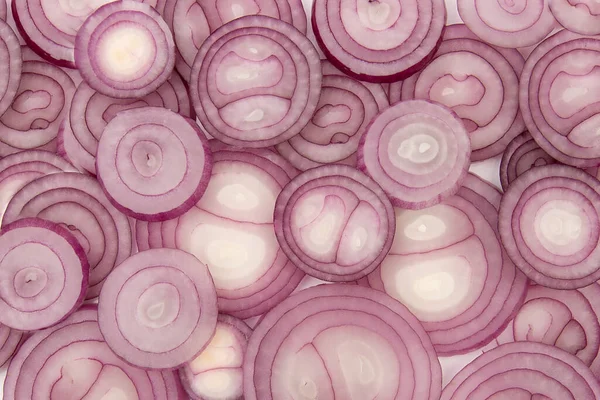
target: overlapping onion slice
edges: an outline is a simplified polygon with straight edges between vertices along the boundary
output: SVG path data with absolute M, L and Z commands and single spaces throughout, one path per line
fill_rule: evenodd
M 328 165 L 309 170 L 295 178 L 287 185 L 278 197 L 275 207 L 275 233 L 283 251 L 295 265 L 310 275 L 326 281 L 345 282 L 360 279 L 375 269 L 388 253 L 394 238 L 395 222 L 392 205 L 381 188 L 370 178 L 351 167 L 343 165 Z
M 305 399 L 360 399 L 381 398 L 401 400 L 439 399 L 441 388 L 441 369 L 428 336 L 418 321 L 404 306 L 387 296 L 371 289 L 354 285 L 334 284 L 311 287 L 291 296 L 266 315 L 255 329 L 250 339 L 244 363 L 244 399 L 249 400 L 270 400 L 286 398 Z
M 330 61 L 345 73 L 355 78 L 371 82 L 394 82 L 405 78 L 418 71 L 430 61 L 440 42 L 446 19 L 446 8 L 443 0 L 388 0 L 375 2 L 364 0 L 353 2 L 346 0 L 317 0 L 313 3 L 312 24 L 319 45 Z
M 460 16 L 467 26 L 484 41 L 501 47 L 514 48 L 525 47 L 536 44 L 546 37 L 554 28 L 555 20 L 548 5 L 549 1 L 541 0 L 458 0 L 457 3 Z
M 533 168 L 520 176 L 509 186 L 502 199 L 500 211 L 499 227 L 502 240 L 508 254 L 516 265 L 531 279 L 539 284 L 558 289 L 572 289 L 587 286 L 600 279 L 600 182 L 583 171 L 572 167 L 556 164 Z
M 175 400 L 182 400 L 186 398 L 172 372 L 148 371 L 131 366 L 117 357 L 104 341 L 98 326 L 98 314 L 96 306 L 85 305 L 57 326 L 34 333 L 22 346 L 10 364 L 4 384 L 3 400 L 60 400 L 76 398 L 98 398 L 126 400 L 156 399 Z
M 276 199 L 282 189 L 298 172 L 279 155 L 270 150 L 239 150 L 224 148 L 213 153 L 213 171 L 207 190 L 199 203 L 175 222 L 165 221 L 159 226 L 150 222 L 147 227 L 149 247 L 162 246 L 170 247 L 174 243 L 176 247 L 193 254 L 209 268 L 217 290 L 220 311 L 241 318 L 249 318 L 266 312 L 284 299 L 296 288 L 305 274 L 290 262 L 278 244 L 273 227 L 273 216 Z M 145 237 L 145 232 L 139 234 L 138 238 Z
M 69 229 L 75 236 L 85 251 L 91 268 L 87 298 L 96 297 L 104 280 L 114 267 L 130 256 L 132 249 L 132 234 L 129 219 L 112 206 L 106 197 L 97 181 L 92 177 L 77 173 L 61 172 L 41 177 L 27 184 L 13 196 L 8 205 L 2 221 L 3 225 L 24 217 L 38 217 L 55 222 Z
M 5 21 L 6 21 L 7 17 L 7 2 L 0 2 L 0 20 Z
M 398 84 L 392 85 L 392 92 L 401 91 L 401 96 L 391 92 L 390 97 L 399 97 L 403 100 L 421 99 L 432 100 L 448 106 L 462 119 L 470 135 L 472 151 L 471 160 L 476 161 L 486 159 L 501 153 L 513 138 L 524 131 L 524 123 L 519 111 L 519 99 L 518 80 L 524 64 L 523 58 L 516 49 L 501 49 L 480 41 L 464 24 L 446 26 L 441 45 L 431 62 L 423 70 Z
M 469 137 L 463 123 L 451 110 L 439 104 L 423 100 L 413 100 L 398 103 L 380 113 L 372 122 L 362 139 L 358 152 L 358 166 L 375 180 L 386 192 L 395 206 L 412 209 L 419 209 L 437 204 L 457 191 L 469 168 L 471 150 Z
M 120 99 L 109 97 L 97 92 L 85 83 L 79 84 L 73 98 L 68 119 L 59 133 L 58 152 L 67 158 L 77 167 L 95 175 L 95 158 L 98 142 L 105 127 L 119 112 L 148 106 L 166 108 L 187 117 L 194 117 L 186 87 L 177 73 L 173 73 L 169 79 L 155 91 L 141 98 Z
M 502 331 L 523 300 L 527 286 L 527 280 L 504 253 L 497 230 L 498 210 L 501 195 L 496 189 L 473 175 L 469 175 L 458 194 L 433 207 L 417 211 L 396 209 L 397 226 L 394 243 L 388 255 L 379 268 L 368 277 L 369 286 L 385 292 L 408 307 L 422 323 L 429 334 L 438 354 L 447 355 L 462 354 L 478 348 L 490 341 Z
M 528 130 L 539 146 L 551 156 L 560 162 L 578 167 L 592 167 L 600 164 L 600 144 L 597 139 L 596 132 L 600 127 L 600 104 L 596 87 L 600 70 L 597 63 L 600 56 L 600 37 L 586 37 L 564 30 L 547 39 L 535 48 L 527 60 L 520 80 L 520 107 Z
M 372 118 L 389 105 L 386 94 L 381 85 L 357 81 L 345 75 L 327 61 L 323 60 L 322 64 L 323 80 L 319 102 L 315 113 L 309 123 L 302 129 L 300 133 L 287 141 L 277 145 L 277 151 L 300 170 L 305 170 L 329 163 L 342 163 L 354 166 L 356 162 L 356 152 L 360 140 Z
M 54 152 L 56 148 L 56 138 L 61 123 L 67 115 L 75 89 L 73 81 L 70 76 L 59 68 L 45 61 L 29 61 L 25 60 L 22 64 L 22 71 L 19 84 L 12 103 L 0 118 L 0 155 L 2 156 L 30 149 L 40 149 Z
M 230 316 L 221 314 L 218 318 L 215 333 L 207 347 L 193 360 L 185 364 L 180 370 L 180 376 L 186 390 L 190 397 L 195 400 L 204 400 L 243 399 L 243 382 L 242 367 L 248 341 L 252 331 L 243 321 Z
M 201 123 L 211 136 L 229 144 L 247 147 L 267 147 L 284 141 L 299 133 L 312 117 L 316 109 L 320 93 L 322 77 L 319 56 L 313 44 L 298 30 L 283 21 L 263 16 L 247 16 L 229 22 L 214 33 L 202 44 L 192 68 L 190 84 L 190 96 Z
M 85 21 L 77 33 L 75 44 L 75 60 L 77 67 L 86 83 L 95 90 L 110 97 L 124 98 L 141 97 L 153 92 L 171 76 L 175 62 L 175 46 L 171 32 L 159 13 L 147 4 L 132 0 L 121 0 L 122 1 L 108 3 L 92 13 Z
M 586 35 L 596 35 L 600 34 L 600 6 L 598 2 L 594 0 L 549 0 L 549 8 L 558 22 L 564 27 L 570 31 Z
M 4 325 L 0 324 L 0 367 L 4 366 L 4 365 L 13 355 L 19 346 L 23 337 L 23 332 L 21 331 L 12 329 Z
M 3 226 L 0 235 L 0 323 L 14 329 L 25 331 L 39 330 L 58 323 L 79 307 L 83 302 L 88 287 L 89 265 L 82 247 L 68 230 L 55 223 L 37 218 L 25 218 Z
M 307 20 L 301 0 L 237 0 L 233 1 L 223 0 L 174 0 L 171 19 L 178 23 L 171 23 L 175 41 L 180 55 L 177 61 L 176 67 L 186 80 L 189 79 L 192 65 L 200 47 L 209 35 L 226 23 L 237 18 L 250 15 L 262 15 L 278 19 L 293 25 L 302 33 L 306 35 L 307 27 Z M 164 18 L 168 21 L 168 17 Z
M 556 347 L 538 343 L 510 343 L 498 347 L 482 355 L 463 369 L 444 389 L 440 400 L 487 399 L 500 399 L 504 398 L 521 399 L 555 399 L 590 400 L 600 398 L 600 384 L 584 363 L 576 357 Z
M 121 263 L 107 278 L 100 294 L 98 312 L 100 329 L 107 343 L 115 353 L 131 364 L 145 368 L 174 369 L 195 358 L 209 342 L 214 334 L 217 321 L 217 299 L 212 279 L 207 267 L 192 255 L 176 249 L 152 249 L 138 253 Z
M 107 196 L 117 209 L 134 218 L 151 221 L 161 221 L 178 217 L 194 206 L 205 192 L 211 175 L 212 163 L 212 156 L 206 137 L 195 122 L 167 109 L 155 107 L 145 107 L 121 112 L 107 124 L 98 143 L 96 163 L 97 178 Z
M 0 19 L 0 111 L 0 116 L 9 108 L 15 97 L 18 89 L 22 71 L 22 61 L 20 45 L 18 38 L 9 25 Z

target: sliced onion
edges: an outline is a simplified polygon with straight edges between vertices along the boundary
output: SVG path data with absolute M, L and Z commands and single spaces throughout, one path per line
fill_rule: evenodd
M 284 187 L 298 172 L 279 155 L 270 150 L 236 150 L 232 148 L 224 148 L 214 152 L 212 176 L 206 192 L 199 203 L 175 222 L 167 221 L 160 226 L 148 224 L 149 246 L 171 246 L 174 237 L 176 247 L 193 254 L 209 268 L 217 290 L 220 311 L 241 318 L 248 318 L 259 315 L 271 309 L 289 295 L 298 285 L 305 274 L 290 262 L 278 244 L 273 227 L 273 217 L 276 198 Z
M 58 323 L 79 307 L 83 302 L 88 287 L 89 265 L 83 249 L 73 234 L 59 225 L 39 218 L 26 218 L 3 226 L 0 232 L 0 299 L 0 323 L 14 329 L 25 331 L 42 329 Z
M 500 210 L 499 228 L 502 240 L 508 254 L 515 264 L 531 279 L 538 284 L 557 289 L 573 289 L 586 286 L 600 279 L 600 182 L 583 171 L 572 167 L 556 164 L 533 168 L 517 178 L 508 188 L 503 197 Z
M 471 149 L 468 134 L 461 120 L 451 111 L 444 106 L 424 100 L 413 100 L 399 103 L 385 110 L 374 119 L 363 137 L 358 151 L 359 167 L 373 178 L 386 192 L 395 206 L 412 209 L 419 209 L 437 204 L 444 199 L 456 193 L 469 168 Z
M 22 72 L 22 61 L 20 45 L 18 38 L 9 25 L 2 21 L 6 18 L 1 18 L 0 23 L 0 58 L 1 62 L 0 67 L 0 116 L 8 109 L 15 98 L 18 90 Z M 0 3 L 6 6 L 5 2 L 0 1 Z
M 517 50 L 496 48 L 481 41 L 464 25 L 460 24 L 446 27 L 441 45 L 430 64 L 418 73 L 403 81 L 401 85 L 394 85 L 393 91 L 401 90 L 401 100 L 422 99 L 436 101 L 449 107 L 462 119 L 470 135 L 472 151 L 471 160 L 476 161 L 487 159 L 501 153 L 512 139 L 524 131 L 524 123 L 519 111 L 519 99 L 518 80 L 524 64 L 523 58 Z M 395 98 L 396 94 L 389 94 Z
M 157 222 L 151 222 L 139 220 L 136 220 L 135 230 L 136 234 L 136 242 L 139 251 L 142 251 L 154 248 L 177 248 L 176 241 L 176 230 L 180 220 L 177 218 L 172 220 Z
M 93 178 L 82 174 L 64 172 L 43 176 L 27 184 L 16 193 L 10 201 L 4 214 L 3 225 L 24 217 L 39 217 L 63 225 L 73 233 L 85 251 L 91 268 L 89 282 L 90 287 L 87 293 L 87 298 L 97 297 L 104 280 L 114 267 L 130 256 L 132 249 L 132 234 L 129 219 L 113 207 L 106 197 L 97 181 Z
M 592 167 L 600 164 L 600 143 L 597 139 L 596 132 L 600 127 L 600 104 L 595 96 L 595 87 L 600 71 L 597 67 L 597 60 L 600 54 L 600 37 L 586 37 L 564 30 L 544 40 L 531 54 L 525 64 L 520 84 L 520 106 L 527 128 L 534 139 L 543 150 L 560 162 L 578 167 Z
M 500 168 L 500 177 L 502 188 L 506 191 L 511 183 L 519 176 L 525 172 L 535 167 L 547 165 L 556 163 L 556 161 L 549 155 L 536 143 L 528 132 L 526 132 L 514 138 L 511 142 L 510 142 L 502 156 Z
M 228 144 L 249 147 L 267 147 L 284 141 L 299 133 L 312 117 L 318 104 L 322 78 L 319 56 L 313 44 L 299 31 L 287 23 L 266 16 L 247 16 L 229 22 L 209 37 L 200 48 L 191 72 L 190 95 L 198 117 L 204 127 L 211 136 Z
M 180 370 L 181 379 L 188 394 L 194 400 L 230 400 L 243 399 L 243 380 L 242 367 L 249 337 L 252 331 L 244 322 L 236 318 L 220 314 L 218 318 L 215 333 L 207 347 L 193 360 L 185 364 Z
M 564 27 L 570 31 L 586 35 L 596 35 L 600 34 L 600 7 L 598 2 L 594 0 L 549 0 L 549 7 L 556 20 Z
M 138 253 L 122 263 L 109 275 L 101 292 L 99 300 L 99 325 L 106 342 L 116 354 L 131 364 L 145 368 L 174 369 L 195 358 L 210 341 L 214 333 L 217 320 L 217 300 L 214 286 L 208 268 L 193 256 L 180 250 L 168 249 L 153 249 Z
M 320 97 L 317 109 L 310 122 L 304 127 L 300 133 L 287 141 L 277 145 L 277 151 L 300 170 L 305 170 L 329 163 L 342 163 L 354 166 L 356 162 L 356 153 L 359 141 L 373 117 L 389 105 L 386 94 L 382 85 L 357 81 L 346 76 L 326 60 L 322 60 L 323 80 Z
M 343 72 L 357 79 L 373 82 L 392 82 L 404 79 L 423 68 L 430 60 L 439 45 L 446 20 L 446 8 L 443 0 L 388 0 L 375 2 L 362 0 L 352 3 L 340 0 L 317 0 L 313 3 L 312 24 L 317 41 L 329 60 Z
M 194 206 L 202 196 L 206 189 L 211 175 L 212 159 L 207 139 L 195 122 L 167 109 L 155 107 L 145 107 L 121 112 L 107 124 L 98 143 L 96 165 L 98 179 L 107 196 L 117 209 L 134 218 L 151 221 L 161 221 L 178 217 Z
M 345 282 L 359 279 L 371 272 L 379 265 L 390 249 L 394 238 L 395 222 L 392 205 L 381 188 L 371 179 L 353 168 L 343 165 L 330 165 L 311 169 L 298 176 L 287 185 L 278 197 L 275 207 L 275 233 L 283 251 L 295 265 L 310 275 L 326 281 Z
M 6 22 L 7 18 L 7 2 L 5 1 L 1 2 L 0 3 L 0 19 Z
M 555 20 L 549 8 L 547 0 L 519 1 L 491 0 L 458 0 L 457 3 L 460 16 L 467 26 L 484 41 L 494 45 L 510 48 L 526 47 L 537 43 L 546 37 L 554 28 Z
M 385 398 L 398 400 L 405 399 L 439 399 L 441 388 L 441 369 L 428 336 L 418 321 L 404 306 L 385 295 L 371 289 L 354 285 L 336 284 L 318 286 L 303 290 L 287 299 L 265 316 L 255 329 L 250 339 L 244 363 L 244 399 L 249 400 L 268 400 L 288 398 L 349 399 Z
M 544 344 L 527 342 L 505 344 L 482 355 L 465 367 L 444 389 L 440 400 L 515 398 L 522 399 L 595 399 L 600 398 L 600 385 L 586 365 L 576 357 L 558 348 Z
M 174 43 L 171 31 L 158 12 L 149 5 L 133 0 L 123 0 L 116 2 L 108 3 L 92 13 L 78 31 L 75 46 L 75 62 L 83 78 L 90 87 L 107 96 L 121 98 L 142 97 L 154 91 L 170 77 L 174 67 L 175 60 Z
M 0 367 L 4 366 L 11 358 L 18 348 L 20 344 L 23 337 L 23 333 L 24 332 L 12 329 L 8 327 L 0 324 Z
M 200 47 L 207 37 L 223 25 L 237 18 L 250 15 L 262 15 L 279 19 L 293 25 L 302 33 L 306 35 L 307 27 L 307 20 L 301 0 L 237 0 L 233 1 L 213 0 L 177 0 L 173 2 L 171 19 L 175 42 L 180 54 L 176 67 L 186 80 L 189 79 L 193 63 Z

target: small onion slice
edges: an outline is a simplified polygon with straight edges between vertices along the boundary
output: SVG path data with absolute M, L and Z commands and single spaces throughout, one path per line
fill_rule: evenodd
M 96 163 L 97 177 L 107 196 L 117 209 L 128 215 L 137 219 L 152 221 L 161 221 L 178 217 L 193 207 L 202 196 L 206 189 L 211 175 L 212 159 L 207 139 L 195 122 L 167 109 L 155 107 L 144 107 L 121 112 L 106 125 L 98 144 Z
M 26 218 L 4 226 L 0 232 L 0 304 L 0 323 L 12 328 L 24 331 L 38 330 L 54 325 L 62 320 L 75 310 L 83 303 L 88 285 L 89 265 L 83 249 L 75 237 L 66 229 L 55 223 L 37 218 Z
M 352 3 L 341 0 L 317 0 L 313 3 L 312 26 L 318 43 L 330 62 L 345 73 L 357 79 L 377 83 L 392 82 L 404 79 L 421 69 L 430 61 L 440 42 L 446 19 L 445 4 L 443 0 L 396 0 L 374 1 L 362 0 Z
M 500 209 L 499 228 L 502 241 L 508 254 L 515 264 L 531 279 L 538 284 L 557 289 L 573 289 L 587 286 L 600 279 L 600 182 L 583 171 L 572 167 L 556 164 L 533 168 L 517 178 L 508 188 L 503 197 Z
M 387 193 L 394 206 L 411 209 L 419 209 L 435 205 L 457 192 L 469 169 L 471 149 L 468 134 L 461 120 L 451 110 L 439 104 L 423 100 L 413 100 L 398 103 L 386 109 L 374 119 L 362 139 L 358 153 L 358 166 L 375 180 Z
M 359 141 L 373 117 L 389 105 L 386 94 L 381 85 L 357 81 L 346 76 L 326 60 L 322 60 L 323 79 L 320 98 L 316 111 L 309 123 L 304 127 L 300 133 L 287 141 L 277 145 L 278 152 L 300 170 L 305 170 L 329 163 L 342 163 L 354 166 L 356 162 L 356 153 Z
M 558 22 L 567 29 L 573 32 L 585 35 L 596 35 L 600 34 L 600 6 L 598 2 L 594 0 L 549 0 L 549 8 Z
M 338 399 L 363 399 L 382 398 L 398 400 L 438 400 L 441 392 L 441 369 L 428 336 L 416 318 L 402 305 L 384 294 L 371 289 L 355 285 L 333 284 L 307 288 L 288 298 L 264 317 L 256 327 L 250 339 L 244 363 L 244 399 L 249 400 L 270 400 L 287 398 Z
M 218 318 L 215 333 L 207 347 L 193 360 L 185 364 L 180 370 L 181 379 L 188 394 L 194 400 L 234 400 L 243 399 L 243 379 L 242 368 L 248 341 L 252 331 L 243 321 L 230 316 L 221 314 Z
M 75 62 L 84 80 L 97 91 L 111 97 L 123 98 L 142 97 L 154 91 L 168 79 L 173 71 L 175 60 L 174 43 L 171 31 L 158 12 L 149 5 L 133 0 L 122 0 L 104 5 L 88 17 L 77 33 L 75 45 Z
M 311 276 L 327 281 L 340 282 L 354 281 L 363 277 L 374 270 L 386 256 L 393 242 L 395 227 L 395 221 L 392 205 L 383 191 L 373 180 L 353 168 L 343 165 L 328 165 L 309 170 L 295 178 L 286 186 L 278 197 L 275 207 L 275 232 L 279 243 L 283 251 L 294 264 Z
M 135 254 L 117 267 L 108 277 L 100 293 L 98 314 L 100 329 L 107 343 L 115 353 L 132 365 L 154 369 L 174 369 L 195 358 L 210 341 L 214 333 L 217 320 L 217 299 L 213 282 L 207 267 L 193 256 L 183 251 L 172 249 L 153 249 Z
M 4 366 L 11 358 L 18 348 L 24 335 L 22 331 L 15 330 L 1 324 L 0 325 L 0 367 Z
M 322 77 L 319 56 L 311 41 L 291 25 L 279 20 L 264 16 L 246 16 L 227 23 L 204 41 L 192 68 L 190 84 L 190 96 L 200 122 L 211 136 L 228 144 L 247 147 L 266 147 L 280 143 L 296 135 L 311 119 L 316 109 L 320 94 Z
M 483 354 L 460 371 L 444 389 L 440 400 L 489 399 L 513 398 L 518 399 L 565 399 L 590 400 L 600 398 L 600 384 L 585 364 L 576 357 L 558 348 L 540 343 L 521 342 L 505 344 Z
M 21 50 L 18 38 L 10 26 L 2 20 L 0 20 L 0 112 L 0 116 L 9 108 L 17 93 L 22 72 L 22 61 Z M 5 4 L 2 0 L 0 3 Z

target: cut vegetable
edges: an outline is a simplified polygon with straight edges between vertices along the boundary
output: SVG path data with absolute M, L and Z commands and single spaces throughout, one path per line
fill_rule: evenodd
M 22 72 L 22 61 L 21 50 L 18 38 L 9 25 L 2 21 L 6 18 L 1 18 L 0 23 L 0 115 L 8 109 L 15 98 L 18 90 Z M 3 1 L 0 1 L 0 4 L 7 4 Z
M 551 11 L 558 22 L 567 29 L 573 32 L 585 35 L 596 35 L 600 34 L 600 6 L 598 1 L 592 0 L 549 0 L 549 6 Z
M 0 367 L 4 366 L 9 359 L 11 358 L 18 348 L 20 344 L 23 337 L 23 332 L 17 330 L 11 329 L 8 327 L 0 324 Z

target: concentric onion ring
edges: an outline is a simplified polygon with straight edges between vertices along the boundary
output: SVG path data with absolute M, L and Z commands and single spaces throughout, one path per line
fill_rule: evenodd
M 8 360 L 12 357 L 21 342 L 23 335 L 22 331 L 15 330 L 8 327 L 0 324 L 0 367 L 4 366 Z
M 135 254 L 117 267 L 108 277 L 102 289 L 99 300 L 99 325 L 105 340 L 114 352 L 131 364 L 145 368 L 160 369 L 174 369 L 195 358 L 209 342 L 214 333 L 217 320 L 217 301 L 215 289 L 208 268 L 193 256 L 183 251 L 171 249 L 153 249 Z
M 9 108 L 17 93 L 21 76 L 22 63 L 21 50 L 18 38 L 9 25 L 0 19 L 0 60 L 2 60 L 0 66 L 0 116 Z
M 205 192 L 211 175 L 212 163 L 211 152 L 206 137 L 194 121 L 185 118 L 167 109 L 154 107 L 144 107 L 121 112 L 106 125 L 98 144 L 96 166 L 98 180 L 110 201 L 122 212 L 137 219 L 152 221 L 160 221 L 178 217 L 193 207 Z
M 600 34 L 600 6 L 598 2 L 594 0 L 549 0 L 549 6 L 552 13 L 558 22 L 567 29 L 573 32 L 585 35 L 596 35 Z

